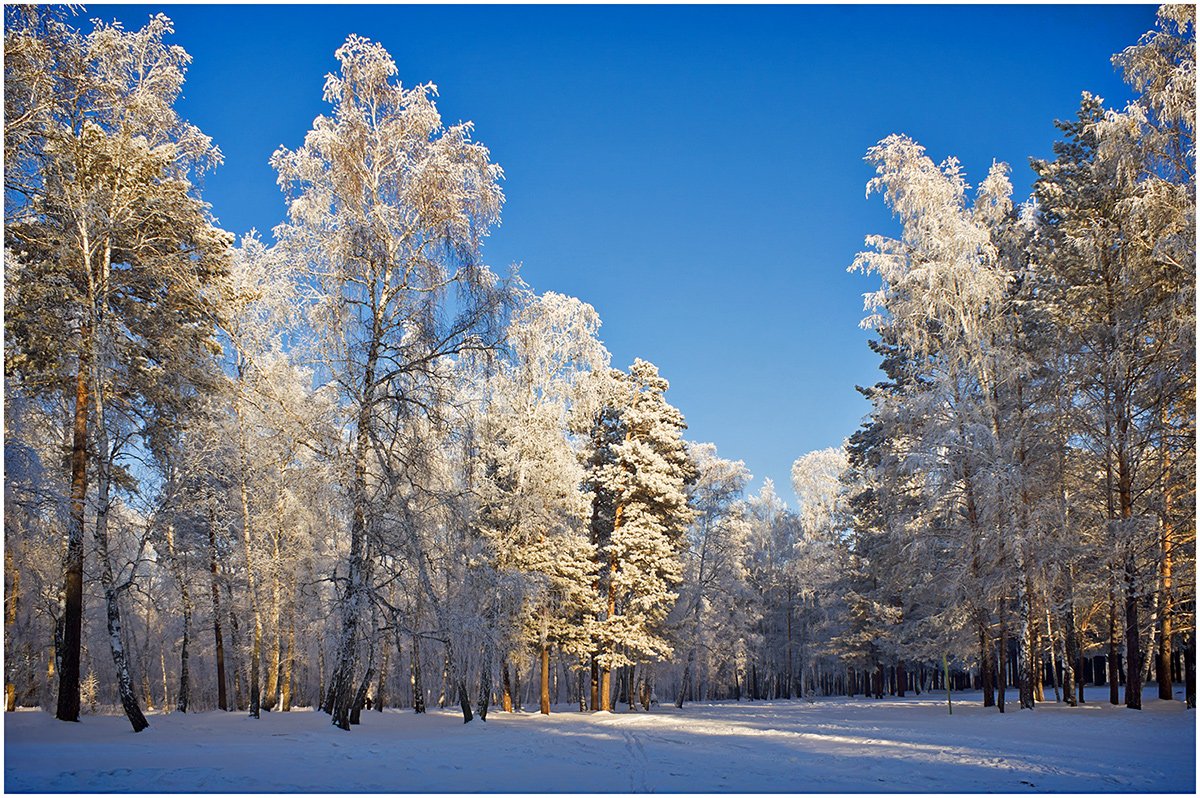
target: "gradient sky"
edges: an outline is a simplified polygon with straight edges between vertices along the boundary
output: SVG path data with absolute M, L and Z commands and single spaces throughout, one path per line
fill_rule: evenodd
M 284 218 L 284 203 L 267 160 L 277 146 L 299 147 L 315 116 L 329 110 L 320 97 L 325 74 L 337 68 L 333 52 L 351 32 L 379 41 L 393 54 L 403 83 L 435 82 L 444 121 L 470 120 L 506 174 L 504 219 L 486 244 L 486 258 L 496 269 L 520 262 L 522 277 L 536 290 L 573 294 L 597 307 L 615 366 L 626 367 L 638 356 L 653 361 L 672 384 L 667 396 L 689 420 L 688 439 L 715 442 L 722 456 L 744 460 L 759 484 L 768 476 L 791 505 L 790 464 L 804 452 L 836 445 L 855 430 L 869 407 L 853 388 L 880 378 L 862 330 L 862 294 L 875 288 L 875 278 L 845 272 L 868 234 L 898 232 L 879 196 L 863 197 L 872 170 L 861 160 L 867 148 L 894 131 L 911 135 L 937 160 L 957 155 L 974 185 L 995 159 L 1010 162 L 1018 200 L 1030 191 L 1029 156 L 1048 157 L 1057 134 L 1052 120 L 1072 117 L 1084 89 L 1120 106 L 1131 97 L 1109 59 L 1153 26 L 1155 6 L 212 6 L 98 6 L 89 6 L 85 15 L 139 27 L 160 10 L 176 21 L 174 41 L 194 56 L 179 109 L 221 146 L 226 163 L 206 178 L 203 193 L 223 227 L 240 235 L 254 226 L 265 234 Z

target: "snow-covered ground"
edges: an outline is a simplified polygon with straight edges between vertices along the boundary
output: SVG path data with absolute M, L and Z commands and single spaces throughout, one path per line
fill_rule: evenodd
M 64 724 L 39 711 L 5 715 L 5 792 L 647 792 L 1193 792 L 1195 788 L 1195 715 L 1178 702 L 1160 702 L 1148 692 L 1142 713 L 1108 705 L 1102 688 L 1088 691 L 1089 705 L 1073 709 L 1048 702 L 1031 712 L 983 710 L 976 694 L 956 694 L 954 713 L 948 717 L 944 696 L 930 695 L 878 701 L 860 699 L 690 704 L 681 712 L 668 705 L 650 713 L 580 714 L 563 705 L 554 715 L 490 713 L 487 723 L 462 724 L 460 715 L 447 710 L 416 716 L 408 712 L 363 712 L 363 724 L 346 733 L 330 726 L 326 716 L 315 712 L 265 713 L 257 722 L 237 712 L 150 716 L 152 728 L 135 736 L 123 717 L 86 717 L 80 724 Z

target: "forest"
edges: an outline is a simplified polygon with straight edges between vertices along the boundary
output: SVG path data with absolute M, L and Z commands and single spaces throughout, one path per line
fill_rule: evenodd
M 1000 712 L 1082 702 L 1084 685 L 1107 685 L 1110 703 L 1141 710 L 1144 685 L 1156 684 L 1158 699 L 1195 705 L 1195 275 L 1195 6 L 1163 5 L 1155 28 L 1112 58 L 1137 98 L 1121 109 L 1085 92 L 1047 160 L 1032 159 L 1033 195 L 1014 198 L 1009 164 L 995 163 L 974 189 L 956 158 L 937 161 L 907 135 L 888 135 L 865 154 L 876 175 L 864 188 L 895 215 L 897 237 L 872 236 L 842 264 L 877 281 L 865 310 L 882 380 L 859 389 L 872 409 L 844 446 L 799 454 L 791 470 L 799 509 L 790 510 L 770 480 L 754 493 L 746 464 L 686 436 L 685 411 L 669 401 L 670 364 L 612 364 L 596 310 L 583 299 L 542 291 L 485 261 L 485 241 L 502 216 L 506 175 L 468 122 L 445 123 L 432 84 L 405 85 L 382 45 L 351 34 L 321 89 L 329 110 L 270 158 L 288 213 L 268 235 L 221 230 L 202 194 L 204 174 L 222 164 L 219 145 L 176 110 L 190 61 L 161 13 L 137 30 L 75 18 L 66 7 L 4 7 L 4 662 L 7 711 L 38 706 L 64 722 L 120 710 L 139 732 L 160 712 L 284 712 L 312 706 L 352 735 L 367 711 L 460 708 L 464 722 L 486 721 L 489 712 L 654 712 L 659 704 L 963 691 Z

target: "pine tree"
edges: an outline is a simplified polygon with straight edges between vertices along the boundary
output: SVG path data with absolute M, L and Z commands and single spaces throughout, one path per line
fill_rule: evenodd
M 686 427 L 681 413 L 664 399 L 668 384 L 653 365 L 638 358 L 627 375 L 617 372 L 613 377 L 614 388 L 591 417 L 596 421 L 590 449 L 589 481 L 593 489 L 593 538 L 600 553 L 598 582 L 603 598 L 603 610 L 595 628 L 599 710 L 612 710 L 611 673 L 617 667 L 669 657 L 673 653 L 662 625 L 679 594 L 673 591 L 681 583 L 684 533 L 695 512 L 687 504 L 686 487 L 696 476 L 681 434 Z
M 130 583 L 117 581 L 109 557 L 109 520 L 131 424 L 124 419 L 169 418 L 204 378 L 212 344 L 215 290 L 224 272 L 228 237 L 215 227 L 191 180 L 221 157 L 206 135 L 179 119 L 173 105 L 181 89 L 189 57 L 181 48 L 164 43 L 172 28 L 170 20 L 158 14 L 140 31 L 127 32 L 119 26 L 99 24 L 86 37 L 52 18 L 32 16 L 6 32 L 6 45 L 35 59 L 48 74 L 6 69 L 6 82 L 21 105 L 13 164 L 21 166 L 20 198 L 6 219 L 6 246 L 12 255 L 7 276 L 16 286 L 10 333 L 20 341 L 7 367 L 27 373 L 30 388 L 42 391 L 72 372 L 74 405 L 71 501 L 64 568 L 64 623 L 58 718 L 78 721 L 80 628 L 82 613 L 83 539 L 89 468 L 94 469 L 97 507 L 94 530 L 113 656 L 118 670 L 122 700 L 135 730 L 146 726 L 132 691 L 121 635 L 119 599 Z

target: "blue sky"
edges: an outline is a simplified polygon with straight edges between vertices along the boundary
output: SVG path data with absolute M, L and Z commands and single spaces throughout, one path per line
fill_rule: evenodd
M 164 11 L 176 22 L 175 42 L 194 56 L 180 110 L 219 144 L 226 163 L 205 179 L 204 194 L 225 229 L 268 231 L 283 219 L 285 207 L 267 159 L 277 146 L 297 147 L 320 112 L 323 76 L 337 67 L 332 54 L 350 32 L 381 42 L 395 57 L 403 83 L 434 81 L 445 121 L 473 120 L 476 134 L 506 171 L 504 219 L 487 244 L 487 260 L 499 269 L 516 262 L 532 287 L 575 295 L 596 306 L 604 322 L 602 337 L 621 368 L 640 356 L 655 363 L 672 385 L 667 397 L 687 415 L 690 439 L 715 442 L 722 456 L 745 460 L 758 485 L 768 476 L 791 505 L 790 463 L 805 451 L 837 445 L 857 427 L 868 408 L 853 387 L 878 380 L 877 363 L 858 324 L 873 278 L 845 273 L 867 234 L 896 232 L 881 197 L 864 198 L 866 149 L 891 132 L 907 133 L 937 160 L 956 154 L 975 184 L 995 159 L 1010 162 L 1018 199 L 1029 194 L 1028 156 L 1050 157 L 1055 118 L 1071 117 L 1085 88 L 1121 105 L 1131 96 L 1108 59 L 1153 26 L 1155 6 L 1133 6 L 231 6 L 184 6 L 88 6 L 87 15 L 139 28 L 151 12 Z

